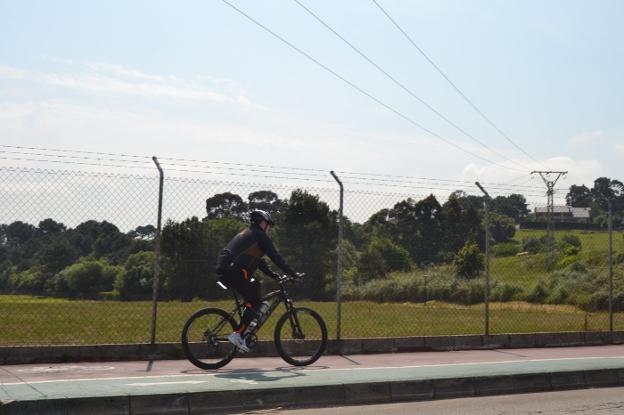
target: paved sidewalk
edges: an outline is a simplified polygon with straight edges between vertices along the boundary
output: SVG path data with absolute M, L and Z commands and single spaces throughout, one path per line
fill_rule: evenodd
M 237 358 L 222 370 L 202 371 L 185 361 L 173 361 L 12 365 L 0 366 L 0 414 L 71 414 L 75 413 L 96 414 L 175 414 L 227 412 L 263 407 L 336 404 L 430 399 L 604 386 L 624 385 L 624 344 L 611 346 L 406 353 L 364 355 L 324 356 L 314 366 L 303 368 L 291 367 L 278 358 Z

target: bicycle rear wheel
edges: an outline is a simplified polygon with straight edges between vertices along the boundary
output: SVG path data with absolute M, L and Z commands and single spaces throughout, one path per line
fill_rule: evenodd
M 198 311 L 191 316 L 186 322 L 182 331 L 181 340 L 184 353 L 188 360 L 196 366 L 202 369 L 217 369 L 229 363 L 236 354 L 236 347 L 229 342 L 227 336 L 235 329 L 236 324 L 229 314 L 220 309 L 214 308 L 206 308 Z
M 275 345 L 279 355 L 287 362 L 295 366 L 306 366 L 316 361 L 322 354 L 325 350 L 327 339 L 327 330 L 324 322 L 320 315 L 311 309 L 305 308 L 295 308 L 281 316 L 276 326 L 274 337 Z

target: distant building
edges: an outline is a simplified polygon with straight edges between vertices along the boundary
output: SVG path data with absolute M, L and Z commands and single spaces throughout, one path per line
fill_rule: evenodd
M 580 223 L 590 223 L 590 208 L 581 207 L 559 206 L 553 206 L 553 222 Z M 545 222 L 548 220 L 548 211 L 547 207 L 536 207 L 534 211 L 536 221 Z

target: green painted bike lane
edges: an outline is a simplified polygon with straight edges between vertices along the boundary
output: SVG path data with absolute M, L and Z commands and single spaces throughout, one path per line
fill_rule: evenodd
M 597 373 L 607 371 L 614 374 L 616 381 L 624 381 L 624 357 L 584 357 L 578 358 L 524 360 L 498 362 L 424 365 L 401 367 L 345 368 L 336 369 L 310 368 L 288 368 L 264 371 L 254 370 L 240 370 L 201 374 L 89 379 L 69 379 L 17 382 L 0 384 L 0 400 L 4 403 L 15 401 L 60 400 L 65 399 L 196 394 L 211 392 L 238 392 L 263 390 L 302 389 L 325 386 L 397 383 L 458 379 L 492 378 L 502 380 L 516 376 L 561 373 Z

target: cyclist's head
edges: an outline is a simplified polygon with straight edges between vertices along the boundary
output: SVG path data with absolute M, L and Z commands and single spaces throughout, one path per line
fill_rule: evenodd
M 250 220 L 251 224 L 257 224 L 259 227 L 264 220 L 268 225 L 272 226 L 275 224 L 274 223 L 271 216 L 268 212 L 261 210 L 255 210 L 250 213 Z

